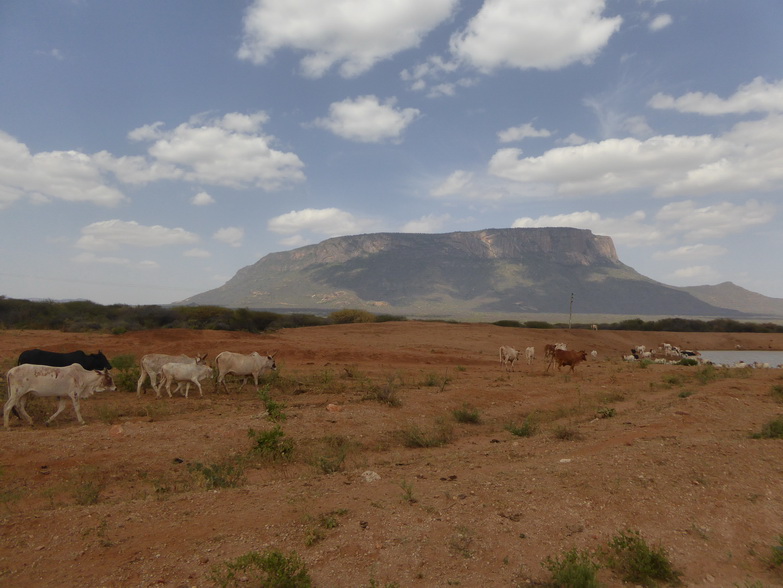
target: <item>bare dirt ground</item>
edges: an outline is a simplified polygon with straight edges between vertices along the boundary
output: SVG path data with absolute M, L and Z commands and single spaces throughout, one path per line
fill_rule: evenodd
M 291 461 L 248 460 L 240 486 L 211 490 L 193 464 L 220 464 L 234 456 L 246 456 L 254 443 L 247 430 L 268 431 L 274 427 L 254 386 L 217 393 L 209 383 L 203 396 L 160 398 L 123 391 L 99 394 L 81 402 L 87 426 L 78 426 L 70 406 L 51 427 L 42 426 L 55 404 L 39 398 L 28 403 L 37 425 L 32 429 L 12 418 L 10 431 L 0 431 L 0 585 L 11 586 L 210 586 L 213 567 L 250 551 L 277 550 L 301 555 L 317 587 L 407 586 L 538 586 L 549 577 L 540 562 L 572 548 L 597 549 L 623 529 L 638 530 L 648 543 L 665 547 L 685 586 L 783 586 L 782 572 L 769 566 L 769 556 L 783 529 L 783 442 L 749 438 L 783 410 L 771 392 L 783 385 L 782 369 L 718 370 L 718 377 L 703 382 L 696 367 L 633 364 L 620 359 L 635 344 L 653 347 L 665 342 L 692 349 L 783 349 L 783 335 L 709 334 L 517 329 L 478 324 L 410 322 L 291 329 L 267 335 L 228 332 L 171 330 L 114 335 L 0 330 L 0 359 L 7 370 L 24 349 L 103 351 L 110 358 L 125 354 L 208 352 L 210 362 L 219 351 L 277 351 L 278 373 L 270 381 L 271 398 L 285 405 L 282 431 L 296 444 Z M 542 346 L 555 340 L 599 355 L 569 372 L 546 371 Z M 507 374 L 498 366 L 497 351 L 501 344 L 536 348 L 538 359 Z M 408 447 L 404 441 L 417 429 L 427 434 L 450 429 L 451 439 L 440 447 Z M 521 425 L 529 415 L 539 424 L 533 437 L 514 436 L 506 427 Z M 466 407 L 480 414 L 480 423 L 459 423 L 452 412 Z M 394 390 L 400 402 L 397 407 L 369 398 L 379 390 Z M 624 584 L 605 568 L 598 575 L 607 587 Z M 364 472 L 375 472 L 380 478 L 368 482 Z

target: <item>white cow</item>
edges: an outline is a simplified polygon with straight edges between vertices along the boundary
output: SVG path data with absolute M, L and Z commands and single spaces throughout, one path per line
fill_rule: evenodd
M 162 366 L 159 374 L 161 378 L 159 386 L 161 389 L 165 383 L 169 398 L 172 398 L 171 387 L 172 382 L 177 382 L 177 392 L 181 389 L 183 382 L 186 386 L 184 396 L 188 397 L 191 382 L 199 389 L 200 396 L 204 396 L 200 381 L 213 377 L 213 370 L 209 366 L 200 364 L 167 363 Z
M 514 363 L 518 360 L 519 354 L 517 350 L 509 346 L 504 346 L 499 347 L 499 357 L 500 363 L 508 372 L 510 366 L 510 371 L 513 371 L 513 367 Z
M 64 367 L 58 367 L 24 364 L 10 369 L 6 375 L 8 399 L 5 404 L 3 414 L 5 429 L 9 428 L 9 417 L 12 410 L 17 407 L 19 412 L 32 426 L 32 419 L 25 409 L 28 395 L 58 398 L 58 409 L 45 423 L 50 424 L 65 408 L 69 397 L 72 402 L 79 424 L 85 424 L 80 412 L 80 399 L 88 397 L 97 392 L 117 390 L 108 370 L 97 371 L 85 370 L 79 363 Z
M 137 396 L 140 396 L 144 384 L 147 377 L 148 377 L 157 397 L 160 397 L 160 385 L 156 382 L 158 374 L 163 366 L 168 363 L 192 364 L 205 364 L 207 353 L 193 358 L 183 355 L 149 354 L 143 356 L 140 361 L 140 376 L 137 385 Z
M 222 383 L 226 392 L 228 391 L 225 381 L 225 376 L 231 374 L 243 377 L 243 381 L 240 387 L 240 391 L 245 384 L 248 376 L 253 376 L 255 385 L 258 386 L 258 379 L 261 374 L 268 370 L 276 370 L 276 364 L 274 358 L 274 354 L 261 355 L 257 352 L 253 352 L 248 355 L 225 351 L 216 356 L 215 364 L 218 370 L 218 375 L 216 383 L 216 391 L 219 386 Z
M 525 349 L 525 357 L 527 361 L 528 365 L 532 365 L 533 361 L 535 358 L 535 348 L 531 346 Z

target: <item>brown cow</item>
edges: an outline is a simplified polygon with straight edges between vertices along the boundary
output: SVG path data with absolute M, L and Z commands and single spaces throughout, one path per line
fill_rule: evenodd
M 583 361 L 587 361 L 587 354 L 584 350 L 580 351 L 572 351 L 556 349 L 553 356 L 553 360 L 557 364 L 558 370 L 563 366 L 570 366 L 572 373 L 576 365 Z

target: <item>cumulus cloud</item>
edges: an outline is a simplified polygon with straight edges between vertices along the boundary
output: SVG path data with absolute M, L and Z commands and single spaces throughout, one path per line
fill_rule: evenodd
M 652 255 L 653 259 L 662 260 L 666 260 L 689 261 L 707 259 L 722 256 L 728 253 L 728 249 L 720 245 L 707 245 L 699 242 L 698 244 L 686 245 L 669 250 L 656 252 Z
M 405 233 L 434 233 L 442 230 L 445 225 L 452 217 L 448 214 L 438 215 L 430 214 L 408 222 L 400 229 L 400 232 Z
M 760 226 L 771 222 L 776 212 L 776 208 L 773 204 L 757 202 L 754 198 L 743 204 L 737 204 L 730 202 L 725 202 L 700 208 L 691 200 L 667 204 L 660 209 L 656 216 L 656 220 L 666 224 L 671 232 L 680 234 L 686 241 L 699 241 L 722 238 L 728 235 L 741 233 L 751 228 Z
M 430 191 L 431 195 L 436 197 L 449 196 L 461 193 L 465 188 L 469 186 L 473 178 L 473 174 L 470 172 L 462 170 L 457 170 L 450 175 L 445 181 Z
M 85 202 L 105 206 L 115 206 L 126 199 L 123 193 L 108 183 L 103 175 L 103 169 L 96 157 L 76 151 L 52 151 L 33 154 L 25 145 L 6 133 L 0 131 L 0 209 L 24 197 L 28 197 L 36 202 L 44 202 L 52 200 L 61 200 L 71 202 Z
M 303 74 L 310 77 L 321 77 L 334 66 L 339 66 L 340 76 L 354 77 L 367 71 L 380 61 L 387 59 L 401 51 L 417 46 L 426 34 L 452 14 L 458 0 L 397 0 L 393 2 L 380 0 L 255 0 L 246 12 L 244 19 L 244 37 L 237 57 L 259 64 L 266 63 L 279 49 L 288 48 L 306 53 L 300 63 Z
M 671 15 L 664 13 L 655 16 L 651 19 L 648 25 L 649 30 L 653 32 L 657 32 L 671 25 L 673 21 Z
M 545 185 L 554 194 L 573 196 L 607 194 L 645 189 L 659 196 L 681 196 L 748 191 L 769 191 L 783 188 L 783 168 L 778 163 L 783 160 L 783 115 L 769 115 L 766 119 L 739 123 L 722 136 L 654 136 L 644 140 L 634 138 L 614 139 L 555 148 L 535 157 L 522 157 L 522 152 L 514 147 L 497 150 L 489 162 L 489 172 L 495 176 L 528 185 Z
M 526 123 L 522 125 L 508 128 L 502 131 L 498 132 L 498 138 L 501 143 L 517 142 L 527 138 L 532 138 L 547 137 L 551 136 L 551 132 L 546 129 L 537 129 L 530 123 Z
M 681 112 L 709 115 L 744 114 L 755 112 L 769 113 L 774 112 L 783 112 L 783 79 L 776 82 L 768 82 L 762 77 L 757 77 L 749 83 L 741 86 L 732 96 L 724 99 L 713 93 L 691 92 L 677 98 L 667 94 L 661 93 L 654 95 L 648 104 L 653 108 L 660 109 L 672 109 Z
M 129 138 L 138 141 L 151 142 L 148 153 L 162 170 L 177 170 L 178 176 L 188 181 L 239 188 L 254 186 L 267 190 L 275 190 L 305 179 L 302 170 L 304 165 L 296 154 L 273 149 L 275 139 L 263 133 L 262 126 L 269 119 L 264 112 L 251 114 L 230 113 L 219 118 L 209 119 L 199 115 L 167 132 L 161 123 L 143 126 L 129 133 Z
M 122 246 L 141 247 L 158 247 L 176 245 L 188 245 L 198 242 L 198 236 L 181 228 L 169 228 L 158 225 L 150 226 L 145 226 L 133 221 L 123 221 L 114 219 L 90 224 L 82 229 L 82 235 L 75 244 L 77 248 L 99 252 L 116 250 Z
M 512 222 L 512 227 L 517 228 L 544 227 L 572 227 L 592 230 L 594 234 L 611 236 L 614 242 L 630 246 L 644 246 L 655 245 L 665 238 L 665 232 L 654 224 L 649 222 L 644 211 L 638 211 L 622 217 L 605 217 L 598 213 L 590 211 L 582 211 L 557 215 L 543 215 L 536 218 L 528 217 L 521 217 Z
M 202 191 L 197 194 L 191 199 L 191 203 L 196 206 L 205 206 L 216 203 L 214 199 L 211 195 L 207 193 Z
M 590 63 L 621 25 L 621 17 L 603 18 L 604 0 L 497 0 L 487 0 L 468 24 L 465 30 L 453 35 L 450 42 L 451 51 L 457 58 L 483 71 L 490 71 L 500 67 L 550 69 L 559 69 L 575 62 Z
M 302 231 L 308 231 L 318 235 L 331 237 L 361 233 L 366 231 L 374 225 L 373 221 L 359 218 L 348 212 L 335 208 L 315 209 L 309 208 L 297 211 L 292 211 L 269 220 L 267 225 L 269 230 L 283 235 L 293 235 Z
M 372 95 L 358 97 L 354 100 L 348 99 L 330 104 L 329 117 L 316 119 L 313 124 L 348 140 L 369 143 L 376 143 L 388 140 L 395 142 L 399 141 L 403 132 L 419 115 L 420 111 L 414 108 L 399 109 L 395 107 L 396 99 L 391 98 L 381 103 L 377 97 Z
M 239 227 L 224 227 L 215 232 L 212 238 L 233 247 L 240 247 L 242 243 L 242 239 L 244 238 L 244 229 Z

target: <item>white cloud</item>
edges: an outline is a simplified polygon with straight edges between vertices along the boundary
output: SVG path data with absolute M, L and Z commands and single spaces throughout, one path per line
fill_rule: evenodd
M 624 217 L 604 217 L 598 213 L 590 211 L 582 211 L 572 213 L 556 215 L 544 215 L 537 218 L 525 217 L 516 219 L 511 226 L 517 228 L 542 227 L 571 227 L 591 230 L 594 234 L 611 236 L 615 243 L 631 246 L 648 246 L 657 244 L 665 238 L 665 232 L 654 224 L 647 221 L 647 217 L 643 211 L 637 211 Z
M 208 258 L 212 255 L 207 251 L 203 249 L 199 248 L 195 248 L 187 250 L 182 254 L 186 257 L 201 258 Z
M 576 146 L 581 145 L 587 142 L 587 139 L 575 133 L 570 133 L 566 138 L 562 140 L 562 144 L 570 146 Z
M 82 235 L 75 244 L 77 248 L 99 252 L 115 250 L 121 246 L 144 247 L 155 247 L 192 244 L 198 242 L 198 236 L 181 228 L 167 228 L 159 225 L 145 226 L 133 221 L 123 221 L 114 219 L 90 224 L 82 229 Z
M 457 57 L 483 71 L 490 71 L 499 67 L 551 69 L 559 69 L 575 62 L 589 63 L 619 28 L 622 21 L 621 17 L 601 18 L 605 5 L 604 0 L 507 0 L 487 0 L 468 24 L 465 30 L 452 36 L 450 44 L 452 53 Z
M 205 206 L 216 203 L 214 199 L 211 195 L 207 193 L 202 191 L 197 194 L 191 199 L 191 203 L 196 206 Z
M 451 220 L 451 216 L 448 214 L 438 215 L 432 214 L 421 217 L 418 219 L 410 221 L 404 225 L 399 231 L 403 233 L 433 233 L 441 231 L 446 223 Z
M 317 234 L 331 237 L 361 233 L 371 228 L 374 224 L 371 220 L 357 218 L 350 213 L 336 208 L 316 209 L 309 208 L 298 211 L 292 211 L 269 220 L 267 225 L 269 230 L 277 233 L 291 235 L 304 231 L 309 231 Z
M 771 222 L 776 212 L 776 208 L 773 204 L 762 203 L 752 199 L 743 204 L 737 204 L 726 202 L 698 208 L 692 200 L 668 204 L 660 209 L 656 216 L 657 221 L 665 224 L 671 233 L 679 233 L 686 241 L 700 241 L 712 239 L 720 239 L 732 234 L 741 233 L 751 228 L 760 226 Z
M 653 32 L 657 32 L 671 25 L 673 21 L 671 15 L 665 13 L 659 14 L 652 18 L 648 25 L 649 30 Z
M 371 143 L 378 143 L 386 140 L 399 141 L 403 132 L 420 114 L 419 110 L 412 108 L 401 109 L 395 108 L 396 99 L 391 98 L 381 104 L 376 96 L 368 95 L 359 97 L 354 100 L 348 99 L 330 104 L 329 117 L 316 119 L 314 124 L 348 140 Z
M 7 206 L 23 197 L 27 197 L 36 202 L 46 202 L 54 199 L 72 202 L 85 202 L 105 206 L 114 206 L 127 199 L 121 191 L 107 184 L 102 174 L 102 167 L 95 157 L 76 151 L 54 151 L 31 154 L 27 146 L 0 130 L 0 208 Z
M 378 62 L 389 58 L 401 51 L 417 46 L 427 33 L 450 16 L 456 4 L 457 0 L 394 0 L 329 0 L 256 0 L 248 9 L 244 18 L 244 38 L 237 56 L 257 64 L 266 63 L 275 52 L 283 48 L 289 48 L 307 53 L 300 63 L 303 73 L 310 77 L 320 77 L 337 64 L 342 77 L 354 77 L 367 71 Z
M 594 195 L 646 189 L 659 196 L 680 196 L 735 192 L 771 191 L 783 188 L 783 116 L 770 115 L 766 119 L 739 123 L 722 136 L 656 136 L 643 140 L 632 138 L 612 139 L 575 146 L 558 147 L 535 157 L 523 157 L 520 149 L 506 148 L 498 150 L 489 161 L 489 172 L 496 176 L 524 184 L 548 186 L 552 194 L 569 195 Z
M 473 178 L 473 173 L 462 170 L 457 170 L 450 175 L 445 181 L 435 188 L 430 191 L 431 195 L 436 197 L 449 196 L 459 194 L 469 186 Z
M 647 105 L 657 109 L 672 109 L 682 112 L 706 115 L 745 114 L 753 112 L 769 113 L 774 112 L 783 112 L 783 80 L 771 83 L 766 81 L 764 77 L 758 77 L 747 84 L 741 85 L 733 95 L 726 99 L 721 98 L 714 93 L 690 92 L 676 99 L 668 94 L 659 93 L 653 96 Z
M 127 258 L 108 256 L 99 256 L 91 252 L 82 252 L 70 259 L 76 263 L 93 265 L 95 264 L 114 265 L 146 270 L 153 269 L 157 269 L 161 266 L 157 262 L 150 260 L 146 260 L 139 262 L 135 262 Z
M 159 123 L 138 128 L 129 134 L 130 139 L 153 142 L 147 151 L 161 169 L 176 169 L 183 180 L 239 188 L 254 186 L 269 190 L 275 190 L 305 179 L 302 170 L 304 165 L 296 154 L 276 150 L 272 147 L 275 138 L 262 133 L 262 125 L 269 119 L 265 113 L 258 112 L 250 115 L 230 113 L 216 119 L 196 117 L 170 131 L 165 131 Z
M 697 281 L 704 283 L 713 283 L 720 279 L 720 273 L 709 266 L 702 265 L 681 268 L 668 275 L 669 279 L 673 282 L 684 281 L 690 283 Z
M 502 131 L 498 132 L 498 138 L 501 143 L 506 143 L 519 141 L 528 138 L 532 138 L 547 137 L 551 136 L 551 132 L 546 129 L 537 129 L 533 127 L 532 123 L 526 123 L 522 125 L 508 128 Z
M 242 243 L 242 239 L 244 238 L 244 229 L 239 227 L 224 227 L 215 232 L 213 236 L 213 239 L 224 243 L 233 247 L 240 247 Z
M 730 252 L 727 248 L 720 245 L 706 245 L 702 243 L 687 245 L 666 251 L 657 252 L 652 255 L 653 259 L 662 260 L 672 260 L 689 261 L 707 259 L 722 256 Z

